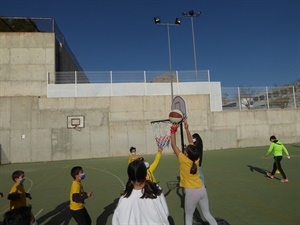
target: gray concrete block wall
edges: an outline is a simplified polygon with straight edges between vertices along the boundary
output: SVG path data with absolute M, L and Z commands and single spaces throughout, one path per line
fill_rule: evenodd
M 55 34 L 51 33 L 21 32 L 22 33 L 10 32 L 0 33 L 0 96 L 47 96 L 47 81 L 46 76 L 47 72 L 55 73 Z
M 10 163 L 46 161 L 87 158 L 125 156 L 129 155 L 129 146 L 135 146 L 141 155 L 154 154 L 157 150 L 150 122 L 154 120 L 167 119 L 171 106 L 171 99 L 170 95 L 151 96 L 113 97 L 47 98 L 47 82 L 46 77 L 47 71 L 54 75 L 56 66 L 55 55 L 57 54 L 54 33 L 0 33 L 0 128 L 1 164 Z M 209 95 L 203 94 L 191 94 L 183 96 L 187 103 L 190 128 L 192 132 L 198 132 L 203 137 L 205 150 L 211 150 L 242 147 L 269 145 L 268 137 L 274 134 L 285 143 L 293 143 L 300 142 L 300 109 L 229 111 L 211 112 L 211 100 Z M 83 115 L 85 119 L 85 127 L 80 131 L 67 128 L 67 117 L 75 115 Z M 172 154 L 172 149 L 165 149 L 165 154 Z M 63 63 L 68 63 L 69 59 L 65 59 Z
M 43 97 L 0 97 L 0 142 L 2 150 L 1 155 L 1 164 L 8 163 L 46 161 L 88 158 L 127 156 L 129 147 L 135 146 L 141 155 L 154 154 L 157 150 L 150 122 L 154 120 L 166 119 L 170 110 L 170 96 L 142 96 L 140 97 L 110 97 L 88 98 L 62 98 L 50 99 Z M 203 137 L 205 150 L 213 150 L 242 147 L 269 145 L 269 136 L 274 134 L 285 143 L 295 143 L 300 141 L 300 111 L 296 109 L 209 112 L 209 95 L 194 96 L 183 96 L 187 102 L 188 116 L 191 132 L 197 132 Z M 67 116 L 83 115 L 85 119 L 85 127 L 80 131 L 67 128 Z M 165 149 L 165 154 L 172 154 L 172 149 Z

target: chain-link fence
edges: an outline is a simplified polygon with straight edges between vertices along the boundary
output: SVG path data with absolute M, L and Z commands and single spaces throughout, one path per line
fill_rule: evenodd
M 300 108 L 300 82 L 295 83 L 290 85 L 274 87 L 230 87 L 228 88 L 222 87 L 222 106 L 223 110 L 240 110 L 263 109 L 273 109 L 277 108 L 281 109 L 286 108 Z

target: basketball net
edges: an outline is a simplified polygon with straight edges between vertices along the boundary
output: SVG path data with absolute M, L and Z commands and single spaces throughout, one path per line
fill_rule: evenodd
M 160 120 L 158 121 L 153 121 L 151 122 L 153 134 L 154 134 L 155 140 L 158 147 L 164 148 L 169 147 L 170 141 L 170 128 L 171 122 L 168 120 Z
M 74 125 L 74 130 L 78 131 L 82 131 L 82 129 L 83 128 L 79 127 L 79 125 Z

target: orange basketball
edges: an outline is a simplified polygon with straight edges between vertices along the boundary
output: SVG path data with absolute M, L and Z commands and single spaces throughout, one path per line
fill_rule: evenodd
M 179 110 L 177 109 L 172 110 L 169 114 L 169 119 L 171 123 L 178 123 L 182 121 L 183 117 L 183 113 Z

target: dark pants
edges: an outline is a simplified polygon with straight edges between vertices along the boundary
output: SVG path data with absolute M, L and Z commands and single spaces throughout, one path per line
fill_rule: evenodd
M 273 170 L 272 170 L 271 174 L 273 175 L 275 174 L 277 169 L 279 170 L 284 179 L 286 179 L 287 178 L 281 166 L 281 161 L 283 157 L 281 156 L 274 156 Z
M 87 208 L 82 208 L 84 209 L 76 210 L 70 210 L 71 215 L 77 223 L 79 225 L 91 225 L 92 223 L 91 219 L 86 209 Z

